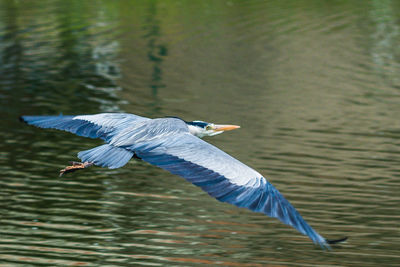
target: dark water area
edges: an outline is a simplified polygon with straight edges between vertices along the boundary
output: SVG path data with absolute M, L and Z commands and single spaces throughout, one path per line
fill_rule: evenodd
M 0 266 L 351 266 L 400 266 L 400 2 L 387 0 L 348 1 L 31 1 L 0 0 L 0 225 Z M 150 117 L 179 116 L 187 120 L 200 120 L 241 125 L 242 129 L 206 139 L 260 172 L 282 192 L 320 234 L 327 238 L 351 237 L 348 241 L 330 251 L 323 251 L 304 236 L 274 219 L 217 201 L 181 178 L 143 162 L 133 160 L 124 168 L 112 170 L 96 167 L 59 178 L 58 171 L 75 158 L 77 152 L 99 145 L 101 141 L 82 138 L 64 132 L 33 128 L 18 122 L 19 115 L 70 114 L 92 114 L 102 112 L 127 112 Z

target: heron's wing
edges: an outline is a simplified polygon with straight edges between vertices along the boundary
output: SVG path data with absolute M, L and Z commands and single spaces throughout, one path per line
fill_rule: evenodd
M 19 118 L 28 124 L 43 128 L 50 128 L 67 131 L 85 137 L 106 139 L 130 125 L 150 119 L 131 114 L 123 113 L 100 113 L 102 114 L 89 115 L 67 116 L 59 115 L 61 116 L 22 116 Z
M 148 162 L 183 177 L 190 182 L 200 187 L 209 194 L 222 202 L 226 202 L 241 207 L 247 208 L 253 211 L 263 213 L 269 216 L 277 218 L 284 223 L 293 227 L 303 234 L 308 236 L 314 242 L 324 247 L 329 248 L 327 241 L 308 225 L 298 212 L 283 196 L 276 188 L 257 172 L 214 146 L 188 133 L 182 133 L 173 137 L 163 138 L 149 142 L 140 142 L 130 147 L 139 157 Z
M 188 133 L 188 128 L 186 124 L 183 120 L 174 118 L 159 118 L 124 126 L 119 128 L 119 131 L 114 131 L 113 134 L 108 134 L 106 141 L 110 143 L 87 150 L 78 153 L 78 157 L 84 162 L 91 162 L 99 166 L 111 168 L 119 168 L 125 165 L 131 158 L 135 152 L 132 146 L 145 143 L 151 143 L 154 149 L 154 144 L 160 140 L 163 140 L 185 132 Z

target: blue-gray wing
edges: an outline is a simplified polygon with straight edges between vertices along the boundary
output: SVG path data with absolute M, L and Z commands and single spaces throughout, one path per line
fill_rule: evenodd
M 209 194 L 222 202 L 226 202 L 241 207 L 247 208 L 253 211 L 263 213 L 269 216 L 277 218 L 284 223 L 293 227 L 303 234 L 308 236 L 313 242 L 329 249 L 329 246 L 326 240 L 310 227 L 297 211 L 283 196 L 276 188 L 257 172 L 214 146 L 188 133 L 181 133 L 173 137 L 161 138 L 147 142 L 141 142 L 126 148 L 136 153 L 139 157 L 148 162 L 171 172 L 172 173 L 183 177 L 190 182 L 200 187 Z
M 100 138 L 107 140 L 120 131 L 125 128 L 136 123 L 145 121 L 150 119 L 132 114 L 122 113 L 100 113 L 102 114 L 89 115 L 67 116 L 59 115 L 61 116 L 22 116 L 21 119 L 28 124 L 43 128 L 50 128 L 67 131 L 81 136 L 93 138 Z
M 139 145 L 150 144 L 153 150 L 157 144 L 161 144 L 160 141 L 167 140 L 183 133 L 189 133 L 188 128 L 185 122 L 179 119 L 173 118 L 160 118 L 158 119 L 152 119 L 129 125 L 117 131 L 113 134 L 109 134 L 106 140 L 109 143 L 91 149 L 79 152 L 78 157 L 84 162 L 91 162 L 99 166 L 111 168 L 119 168 L 125 165 L 135 153 L 134 145 L 137 148 Z

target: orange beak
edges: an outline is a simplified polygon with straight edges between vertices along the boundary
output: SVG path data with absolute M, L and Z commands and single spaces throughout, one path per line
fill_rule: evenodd
M 213 130 L 216 131 L 227 131 L 236 129 L 240 128 L 240 126 L 234 125 L 214 125 L 214 126 Z

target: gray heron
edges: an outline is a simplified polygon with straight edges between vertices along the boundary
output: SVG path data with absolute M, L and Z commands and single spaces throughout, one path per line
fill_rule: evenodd
M 339 243 L 348 239 L 328 240 L 318 234 L 302 217 L 299 213 L 280 192 L 259 173 L 216 147 L 202 140 L 203 136 L 212 136 L 240 127 L 235 125 L 221 125 L 200 121 L 185 121 L 177 117 L 158 118 L 152 119 L 125 113 L 103 113 L 92 115 L 64 116 L 23 116 L 19 118 L 28 124 L 43 128 L 50 128 L 67 131 L 83 137 L 98 138 L 105 140 L 105 144 L 77 153 L 82 162 L 75 162 L 60 171 L 60 175 L 94 165 L 113 169 L 122 167 L 132 158 L 138 158 L 182 177 L 205 191 L 210 195 L 220 201 L 225 202 L 276 218 L 284 223 L 293 227 L 323 248 L 329 249 L 331 244 Z

